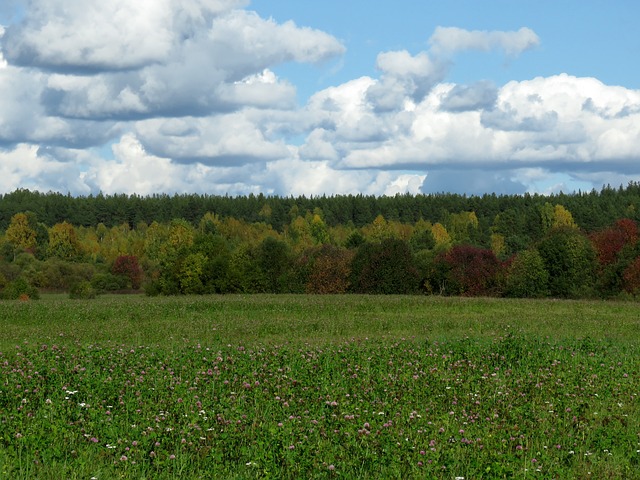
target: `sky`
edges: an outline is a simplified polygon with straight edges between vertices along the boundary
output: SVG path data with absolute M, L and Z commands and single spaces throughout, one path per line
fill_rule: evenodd
M 306 196 L 347 194 L 384 195 L 450 192 L 471 195 L 576 192 L 640 182 L 640 3 L 635 0 L 485 0 L 304 1 L 287 0 L 1 0 L 0 5 L 0 194 L 22 188 L 76 195 L 115 194 L 197 193 L 233 196 L 251 194 Z

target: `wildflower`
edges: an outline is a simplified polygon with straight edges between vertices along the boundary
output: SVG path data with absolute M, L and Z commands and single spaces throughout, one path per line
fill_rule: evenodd
M 328 468 L 330 471 L 334 471 L 335 470 L 335 466 L 332 464 L 328 466 Z
M 127 461 L 127 456 L 123 455 L 120 457 L 120 461 Z
M 176 458 L 174 454 L 171 454 L 169 457 L 170 460 L 172 460 Z

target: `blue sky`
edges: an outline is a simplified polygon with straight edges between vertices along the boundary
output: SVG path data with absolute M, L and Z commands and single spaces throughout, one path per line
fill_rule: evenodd
M 640 3 L 633 1 L 419 1 L 183 0 L 28 0 L 6 0 L 0 6 L 0 193 L 25 188 L 85 195 L 91 193 L 175 193 L 310 195 L 360 193 L 382 195 L 441 192 L 517 194 L 583 190 L 640 181 L 640 33 L 636 26 Z
M 445 2 L 410 0 L 372 2 L 364 0 L 349 1 L 327 0 L 320 2 L 281 0 L 256 0 L 250 6 L 265 17 L 272 17 L 279 21 L 293 20 L 300 25 L 312 26 L 330 33 L 342 41 L 348 49 L 342 60 L 342 68 L 332 76 L 319 77 L 314 69 L 282 67 L 282 71 L 301 79 L 300 91 L 307 93 L 314 90 L 303 83 L 310 80 L 321 87 L 364 75 L 375 75 L 375 57 L 382 51 L 406 49 L 414 53 L 428 48 L 428 40 L 437 26 L 448 26 L 474 30 L 517 30 L 524 26 L 531 28 L 540 38 L 540 46 L 519 59 L 507 60 L 500 52 L 476 53 L 461 53 L 456 60 L 447 80 L 458 83 L 471 83 L 485 78 L 500 84 L 513 80 L 522 80 L 562 73 L 578 76 L 593 76 L 610 85 L 621 85 L 636 89 L 640 88 L 640 75 L 633 61 L 640 53 L 640 35 L 637 30 L 637 19 L 640 14 L 640 3 L 632 0 L 608 1 L 586 0 L 578 1 L 450 0 Z

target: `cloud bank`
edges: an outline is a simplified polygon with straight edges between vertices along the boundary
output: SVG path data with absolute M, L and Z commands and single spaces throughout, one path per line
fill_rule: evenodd
M 380 52 L 375 65 L 379 75 L 360 77 L 319 91 L 299 105 L 295 84 L 273 72 L 284 63 L 320 64 L 343 55 L 346 47 L 336 38 L 317 29 L 259 17 L 244 0 L 156 0 L 152 1 L 30 0 L 13 24 L 0 26 L 0 192 L 26 188 L 86 194 L 101 191 L 145 194 L 183 192 L 238 195 L 252 193 L 299 195 L 358 193 L 389 195 L 406 192 L 515 193 L 566 188 L 565 181 L 597 187 L 612 180 L 622 184 L 640 175 L 640 91 L 604 84 L 598 80 L 562 74 L 497 85 L 480 79 L 473 84 L 453 84 L 446 79 L 458 53 L 498 51 L 511 60 L 541 45 L 537 34 L 525 26 L 516 31 L 470 31 L 452 27 L 436 27 L 423 52 L 402 50 Z

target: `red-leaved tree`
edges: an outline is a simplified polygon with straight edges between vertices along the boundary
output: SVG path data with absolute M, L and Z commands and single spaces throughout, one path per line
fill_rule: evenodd
M 499 293 L 499 275 L 501 271 L 501 264 L 492 250 L 480 248 L 468 245 L 458 245 L 449 250 L 444 256 L 444 260 L 449 268 L 447 276 L 449 281 L 450 288 L 458 291 L 451 291 L 450 294 L 460 294 L 466 296 L 473 296 L 494 295 Z
M 143 275 L 143 271 L 139 264 L 137 257 L 132 255 L 122 255 L 117 257 L 112 266 L 111 272 L 115 275 L 125 276 L 130 282 L 133 289 L 139 289 L 142 283 Z
M 609 265 L 615 262 L 620 251 L 627 245 L 632 245 L 636 243 L 638 239 L 638 226 L 633 220 L 627 219 L 620 219 L 610 227 L 592 234 L 590 239 L 596 251 L 598 261 L 600 265 Z
M 628 265 L 623 274 L 623 287 L 625 291 L 632 294 L 636 294 L 640 293 L 640 256 Z

